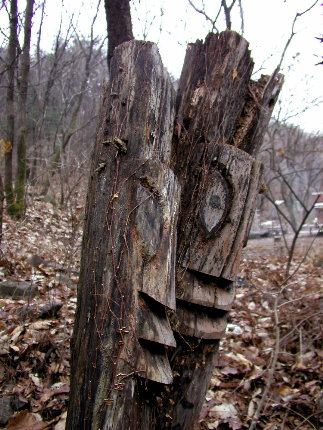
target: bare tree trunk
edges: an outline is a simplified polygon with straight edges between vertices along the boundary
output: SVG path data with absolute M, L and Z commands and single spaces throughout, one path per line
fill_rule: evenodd
M 261 143 L 261 130 L 266 126 L 281 85 L 280 78 L 264 78 L 259 82 L 250 82 L 253 65 L 246 41 L 234 32 L 227 31 L 218 35 L 209 35 L 205 43 L 198 42 L 189 46 L 181 78 L 175 112 L 174 94 L 169 77 L 163 68 L 155 44 L 135 41 L 127 42 L 115 49 L 111 64 L 111 79 L 104 93 L 99 126 L 93 157 L 87 204 L 77 311 L 72 346 L 71 392 L 66 429 L 145 429 L 194 429 L 216 360 L 219 341 L 225 331 L 227 314 L 234 296 L 234 283 L 242 248 L 247 236 L 261 183 L 262 165 L 243 149 L 255 155 Z
M 230 6 L 227 5 L 226 0 L 222 0 L 221 3 L 222 8 L 223 6 L 224 11 L 226 24 L 226 28 L 227 30 L 231 30 L 231 11 L 236 1 L 237 0 L 232 0 L 232 2 Z
M 111 60 L 115 48 L 122 43 L 133 39 L 132 26 L 129 0 L 105 0 L 106 17 L 107 21 L 108 33 L 108 58 L 107 56 L 108 65 L 110 65 Z
M 36 139 L 34 151 L 34 158 L 31 175 L 33 180 L 36 177 L 37 161 L 40 156 L 42 148 L 40 142 L 43 137 L 44 126 L 52 91 L 56 80 L 59 76 L 60 72 L 64 68 L 63 64 L 63 60 L 69 40 L 69 35 L 70 27 L 66 30 L 65 37 L 62 36 L 62 16 L 61 19 L 55 41 L 55 47 L 52 59 L 52 64 L 47 79 L 43 96 L 39 103 L 41 107 L 40 112 L 40 116 L 37 120 L 36 131 Z M 40 84 L 42 78 L 40 69 L 42 60 L 38 59 L 38 63 L 39 67 L 38 72 L 38 81 Z M 45 181 L 44 189 L 43 190 L 45 195 L 47 193 L 49 185 L 50 185 L 48 176 Z M 44 1 L 42 12 L 43 14 L 45 2 Z M 37 52 L 39 51 L 39 47 L 37 44 Z
M 25 189 L 27 165 L 27 151 L 26 144 L 27 122 L 27 115 L 26 106 L 28 89 L 30 65 L 30 51 L 31 33 L 33 12 L 34 0 L 27 0 L 26 5 L 24 27 L 24 43 L 21 58 L 21 64 L 19 72 L 18 85 L 18 128 L 17 151 L 17 165 L 16 178 L 15 195 L 16 199 L 15 204 L 15 216 L 19 217 L 23 216 L 25 209 Z
M 0 254 L 1 252 L 2 237 L 3 231 L 3 222 L 4 204 L 4 189 L 3 182 L 1 174 L 0 175 Z
M 8 83 L 6 98 L 7 121 L 6 122 L 6 139 L 8 143 L 8 151 L 5 152 L 5 168 L 4 183 L 7 205 L 7 210 L 9 214 L 12 214 L 14 199 L 12 164 L 12 157 L 14 145 L 15 131 L 15 114 L 14 110 L 15 92 L 14 84 L 15 80 L 15 73 L 17 66 L 17 61 L 19 46 L 17 34 L 18 21 L 17 0 L 11 0 L 10 5 L 10 30 L 7 59 Z
M 37 171 L 37 167 L 40 156 L 40 141 L 42 137 L 43 127 L 45 119 L 49 96 L 47 100 L 45 98 L 41 104 L 40 114 L 35 126 L 35 135 L 31 158 L 32 158 L 32 162 L 30 168 L 30 179 L 31 183 L 35 183 Z M 41 7 L 41 15 L 39 27 L 37 35 L 36 57 L 37 61 L 37 86 L 41 86 L 42 74 L 42 65 L 41 50 L 40 46 L 45 12 L 46 0 L 43 0 Z M 56 49 L 54 52 L 54 59 L 56 55 Z M 47 87 L 49 84 L 49 79 L 47 82 Z

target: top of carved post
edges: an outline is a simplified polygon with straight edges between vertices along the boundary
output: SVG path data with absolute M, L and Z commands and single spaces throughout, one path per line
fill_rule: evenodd
M 110 79 L 103 103 L 103 114 L 105 118 L 105 122 L 101 127 L 98 138 L 108 146 L 114 147 L 127 157 L 157 160 L 169 165 L 171 150 L 171 138 L 173 130 L 173 119 L 175 99 L 175 92 L 167 72 L 163 65 L 156 45 L 150 42 L 130 41 L 117 47 L 112 58 Z
M 198 41 L 188 46 L 182 73 L 180 79 L 177 100 L 177 123 L 189 130 L 189 134 L 198 142 L 205 142 L 228 143 L 237 124 L 237 117 L 242 111 L 246 92 L 253 68 L 253 64 L 248 47 L 248 42 L 236 33 L 231 31 L 226 31 L 219 34 L 209 34 L 204 43 Z M 194 131 L 194 137 L 190 134 Z
M 248 42 L 241 36 L 235 32 L 227 30 L 219 34 L 209 34 L 204 43 L 200 41 L 189 45 L 187 51 L 179 85 L 176 104 L 176 116 L 177 120 L 176 133 L 178 137 L 183 136 L 183 129 L 194 147 L 200 143 L 223 143 L 235 146 L 255 156 L 259 149 L 262 142 L 264 130 L 268 123 L 283 82 L 283 77 L 276 72 L 271 76 L 263 76 L 257 81 L 252 81 L 251 76 L 254 64 L 248 46 Z

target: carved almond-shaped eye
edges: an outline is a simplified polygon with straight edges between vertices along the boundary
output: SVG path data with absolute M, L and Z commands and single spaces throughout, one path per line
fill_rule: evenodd
M 200 218 L 207 237 L 208 238 L 212 237 L 222 226 L 229 211 L 231 206 L 231 187 L 227 180 L 223 177 L 219 171 L 215 171 L 212 176 L 212 184 L 207 188 L 200 210 Z

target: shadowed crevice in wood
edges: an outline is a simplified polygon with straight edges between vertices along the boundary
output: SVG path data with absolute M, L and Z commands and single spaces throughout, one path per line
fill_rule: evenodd
M 250 81 L 248 89 L 248 95 L 244 107 L 231 143 L 255 157 L 256 157 L 262 144 L 265 132 L 279 95 L 284 81 L 284 76 L 275 71 L 271 76 L 264 75 L 257 81 Z
M 154 342 L 172 347 L 176 347 L 176 342 L 166 312 L 165 307 L 144 293 L 140 293 L 139 296 L 138 307 L 139 305 L 138 314 L 138 338 L 141 339 Z
M 137 364 L 136 364 L 138 375 L 147 379 L 164 384 L 171 384 L 173 380 L 173 376 L 167 354 L 167 349 L 164 345 L 144 339 L 139 339 L 139 343 L 137 360 Z

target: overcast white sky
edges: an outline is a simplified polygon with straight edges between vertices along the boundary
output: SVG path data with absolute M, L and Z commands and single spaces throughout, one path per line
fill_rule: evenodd
M 323 133 L 323 102 L 316 107 L 313 101 L 323 100 L 323 65 L 314 66 L 323 54 L 323 45 L 315 38 L 323 34 L 323 8 L 319 0 L 312 10 L 298 18 L 295 27 L 295 35 L 287 52 L 283 65 L 283 71 L 286 77 L 281 99 L 281 119 L 291 116 L 305 109 L 304 113 L 291 118 L 291 122 L 310 132 L 319 131 Z M 194 11 L 187 0 L 132 0 L 132 17 L 135 36 L 141 40 L 146 33 L 146 40 L 157 42 L 164 63 L 172 75 L 179 78 L 187 43 L 204 38 L 210 29 L 210 25 L 202 15 Z M 241 0 L 244 13 L 244 36 L 248 41 L 255 63 L 255 71 L 261 69 L 260 73 L 270 74 L 279 62 L 282 51 L 291 33 L 292 23 L 297 12 L 301 13 L 313 4 L 316 0 Z M 63 9 L 60 0 L 47 0 L 46 13 L 42 38 L 43 48 L 49 52 L 59 25 L 61 15 L 63 10 L 63 20 L 66 26 L 70 15 L 74 13 L 74 23 L 79 33 L 85 36 L 89 33 L 89 28 L 96 8 L 97 0 L 84 1 L 63 0 Z M 196 7 L 202 9 L 204 4 L 207 13 L 212 19 L 216 16 L 221 0 L 192 0 Z M 99 15 L 96 24 L 96 32 L 103 37 L 106 33 L 106 24 L 103 0 L 101 0 Z M 239 8 L 235 6 L 232 12 L 232 29 L 241 32 L 241 23 Z M 7 27 L 6 12 L 2 9 L 0 23 L 3 30 Z M 34 41 L 38 30 L 39 10 L 34 19 Z M 217 28 L 222 31 L 225 27 L 222 14 L 217 22 Z M 25 0 L 18 0 L 19 8 L 23 11 Z M 274 113 L 278 116 L 278 108 Z

